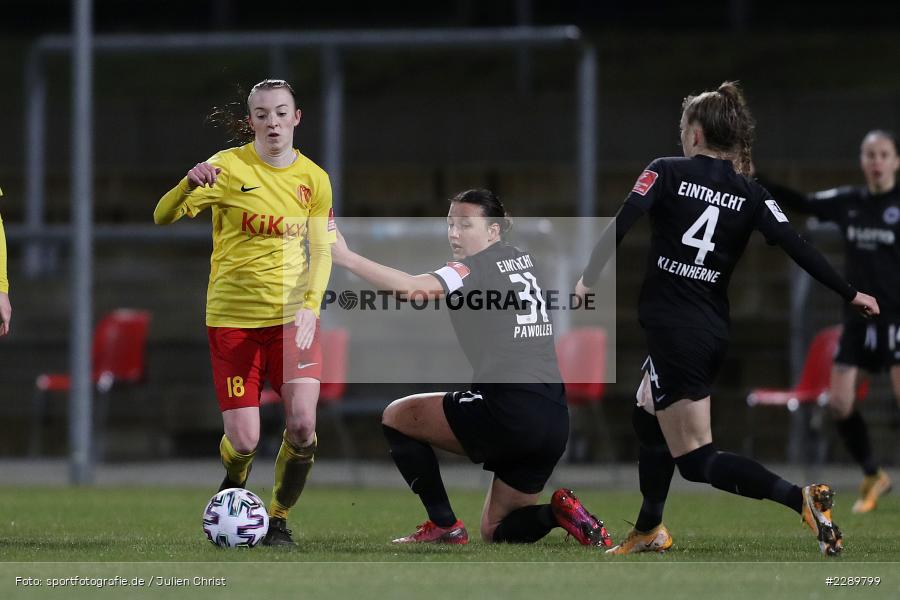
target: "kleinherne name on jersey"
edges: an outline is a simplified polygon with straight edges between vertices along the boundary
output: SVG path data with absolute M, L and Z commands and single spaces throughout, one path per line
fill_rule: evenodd
M 712 283 L 716 283 L 721 273 L 718 271 L 695 265 L 689 265 L 660 255 L 657 260 L 657 267 L 663 271 L 688 278 Z

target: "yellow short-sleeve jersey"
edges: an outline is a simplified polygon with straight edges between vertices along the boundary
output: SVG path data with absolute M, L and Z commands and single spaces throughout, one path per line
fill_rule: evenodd
M 221 151 L 207 161 L 221 170 L 213 187 L 198 187 L 188 191 L 186 178 L 161 199 L 154 214 L 157 223 L 169 223 L 185 215 L 192 218 L 207 207 L 212 209 L 213 245 L 205 322 L 208 326 L 254 328 L 283 324 L 292 320 L 297 310 L 304 306 L 317 314 L 331 273 L 331 244 L 336 241 L 330 181 L 325 171 L 296 149 L 296 161 L 288 167 L 276 168 L 264 162 L 250 144 Z

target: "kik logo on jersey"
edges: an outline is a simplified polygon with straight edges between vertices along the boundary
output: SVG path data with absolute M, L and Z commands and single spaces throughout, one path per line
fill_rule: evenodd
M 279 216 L 251 213 L 244 211 L 242 216 L 241 231 L 251 236 L 280 237 L 291 239 L 298 237 L 302 234 L 302 225 L 299 223 L 284 223 L 285 216 Z

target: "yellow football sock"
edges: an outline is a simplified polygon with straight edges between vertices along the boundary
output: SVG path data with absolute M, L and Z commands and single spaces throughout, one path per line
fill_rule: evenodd
M 248 477 L 250 466 L 256 453 L 255 450 L 248 454 L 241 454 L 235 450 L 227 436 L 223 434 L 220 444 L 220 454 L 223 465 L 230 480 L 237 483 L 245 481 Z
M 313 464 L 317 445 L 315 434 L 312 443 L 302 448 L 298 448 L 288 441 L 286 430 L 283 435 L 283 440 L 275 464 L 275 477 L 273 491 L 269 511 L 270 518 L 279 518 L 286 519 L 290 510 L 297 501 L 304 487 Z

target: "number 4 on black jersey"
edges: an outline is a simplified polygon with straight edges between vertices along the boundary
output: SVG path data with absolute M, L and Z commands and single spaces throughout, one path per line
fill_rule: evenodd
M 809 273 L 849 301 L 855 296 L 855 290 L 840 277 L 820 255 L 799 237 L 776 202 L 762 186 L 736 172 L 731 162 L 702 155 L 689 158 L 675 157 L 655 159 L 641 174 L 619 213 L 615 227 L 615 241 L 619 243 L 627 230 L 641 214 L 648 213 L 651 220 L 652 235 L 645 279 L 639 302 L 639 318 L 644 327 L 693 327 L 706 329 L 723 338 L 728 338 L 729 312 L 727 289 L 731 275 L 754 230 L 760 231 L 770 244 L 778 244 Z M 602 249 L 613 235 L 607 231 L 598 243 L 584 276 L 585 285 L 591 285 L 608 257 Z

